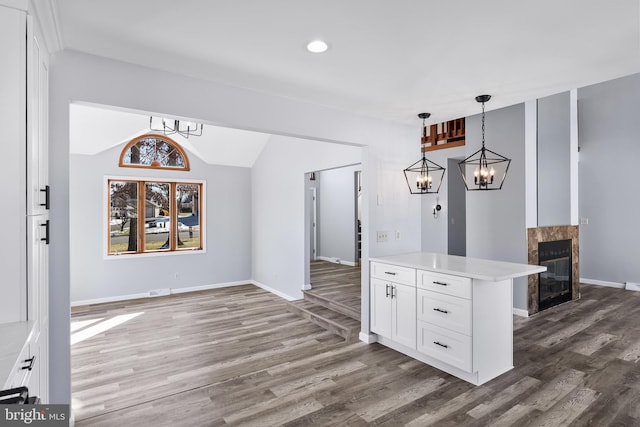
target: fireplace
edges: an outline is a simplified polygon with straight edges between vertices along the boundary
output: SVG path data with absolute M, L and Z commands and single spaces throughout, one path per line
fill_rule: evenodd
M 528 263 L 535 265 L 543 265 L 547 267 L 547 272 L 528 276 L 528 314 L 532 315 L 540 311 L 566 301 L 578 299 L 580 295 L 579 288 L 579 233 L 578 226 L 550 226 L 531 228 L 527 229 Z
M 571 239 L 565 240 L 561 240 L 538 243 L 538 257 L 539 265 L 547 267 L 547 271 L 539 274 L 538 306 L 540 311 L 548 308 L 572 300 L 572 250 Z

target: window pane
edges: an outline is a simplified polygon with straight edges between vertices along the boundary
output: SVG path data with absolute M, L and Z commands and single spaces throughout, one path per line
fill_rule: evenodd
M 138 196 L 138 186 L 136 182 L 118 181 L 109 181 L 110 193 L 110 224 L 109 253 L 137 252 L 137 224 L 138 210 L 137 206 Z
M 159 167 L 178 168 L 185 169 L 186 165 L 184 157 L 178 147 L 170 142 L 172 140 L 166 140 L 159 137 L 149 136 L 141 139 L 127 149 L 122 160 L 124 166 L 129 165 L 135 165 L 155 167 Z
M 195 249 L 201 249 L 200 230 L 200 184 L 176 184 L 176 203 L 178 214 L 178 242 L 177 249 L 181 250 L 197 248 Z
M 167 183 L 147 182 L 145 185 L 145 200 L 144 204 L 145 208 L 145 234 L 144 251 L 170 250 L 170 243 L 169 239 L 170 233 L 170 214 L 169 197 L 170 185 Z

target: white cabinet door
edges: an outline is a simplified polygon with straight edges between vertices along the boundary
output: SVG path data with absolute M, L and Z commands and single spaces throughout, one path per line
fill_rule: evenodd
M 25 124 L 26 101 L 25 97 L 26 81 L 26 13 L 0 5 L 0 52 L 2 56 L 2 65 L 0 65 L 0 115 L 3 124 L 0 144 L 2 151 L 3 164 L 0 170 L 0 179 L 3 183 L 0 210 L 2 214 L 2 245 L 0 249 L 0 270 L 2 274 L 2 294 L 0 300 L 0 323 L 6 323 L 22 321 L 26 319 L 27 303 L 26 299 L 25 258 L 26 249 L 25 244 L 26 229 L 25 214 L 25 159 L 26 155 L 25 144 L 26 139 Z
M 27 183 L 27 215 L 46 213 L 49 208 L 48 149 L 48 55 L 41 41 L 42 39 L 39 29 L 34 25 L 30 16 L 28 24 L 27 83 Z
M 415 287 L 408 286 L 400 284 L 393 284 L 392 295 L 392 339 L 397 342 L 413 349 L 416 349 L 416 291 Z
M 370 294 L 371 302 L 371 330 L 376 333 L 384 337 L 392 338 L 392 307 L 390 295 L 391 295 L 391 285 L 389 282 L 371 278 L 371 290 Z

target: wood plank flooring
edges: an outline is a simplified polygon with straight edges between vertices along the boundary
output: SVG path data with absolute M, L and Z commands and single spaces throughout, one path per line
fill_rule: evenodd
M 314 261 L 310 263 L 310 276 L 312 289 L 304 292 L 306 299 L 320 304 L 335 310 L 355 319 L 360 320 L 361 302 L 361 271 L 360 267 L 354 267 L 342 264 L 337 264 L 325 261 Z
M 419 426 L 636 426 L 640 425 L 640 306 L 640 292 L 582 285 L 582 299 L 558 306 L 527 319 L 514 320 L 514 369 L 478 388 L 378 344 L 351 343 L 288 311 L 284 300 L 252 285 L 73 309 L 72 319 L 75 339 L 85 338 L 72 345 L 72 397 L 77 426 L 210 426 L 233 425 L 270 426 L 348 425 Z

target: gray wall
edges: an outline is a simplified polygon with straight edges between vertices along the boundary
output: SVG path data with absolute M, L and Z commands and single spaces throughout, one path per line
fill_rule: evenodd
M 465 146 L 427 152 L 427 158 L 441 166 L 447 168 L 440 190 L 438 194 L 420 195 L 413 195 L 412 197 L 421 199 L 422 221 L 421 243 L 423 251 L 439 253 L 448 253 L 448 239 L 449 229 L 448 225 L 449 217 L 452 214 L 451 209 L 455 210 L 452 215 L 457 216 L 455 202 L 453 208 L 450 204 L 448 198 L 450 185 L 457 185 L 462 183 L 462 179 L 459 171 L 456 165 L 455 170 L 453 170 L 450 165 L 449 159 L 461 158 L 465 157 Z M 436 203 L 440 203 L 442 209 L 438 218 L 434 218 L 433 213 L 433 209 Z M 414 161 L 418 159 L 419 152 L 416 148 L 416 153 Z M 416 145 L 420 141 L 419 136 L 416 136 Z
M 471 257 L 521 263 L 527 263 L 527 247 L 525 217 L 525 185 L 524 162 L 525 158 L 524 129 L 524 103 L 513 106 L 487 112 L 486 117 L 486 147 L 512 160 L 502 191 L 469 191 L 466 198 L 467 210 L 467 256 Z M 466 117 L 466 150 L 468 156 L 481 147 L 481 115 Z M 527 309 L 527 278 L 514 279 L 514 308 Z
M 538 226 L 565 225 L 571 224 L 570 166 L 570 96 L 568 92 L 539 99 L 537 103 L 538 116 L 537 123 L 537 136 L 538 188 L 537 192 L 538 204 Z
M 332 259 L 336 258 L 351 263 L 356 263 L 355 254 L 355 217 L 356 213 L 355 204 L 355 172 L 361 169 L 361 165 L 353 166 L 322 171 L 316 174 L 319 181 L 318 204 L 319 215 L 318 219 L 319 257 Z
M 640 73 L 630 76 L 583 88 L 578 90 L 579 137 L 579 215 L 589 223 L 580 225 L 580 277 L 588 279 L 619 283 L 628 281 L 640 283 L 640 265 L 638 255 L 640 198 L 636 179 L 640 158 Z
M 357 147 L 278 136 L 272 136 L 258 158 L 252 170 L 252 239 L 251 254 L 253 279 L 288 299 L 302 298 L 302 289 L 307 277 L 309 266 L 309 236 L 308 205 L 305 201 L 308 191 L 306 172 L 357 163 L 361 160 L 361 148 Z M 283 159 L 287 159 L 287 164 L 283 166 Z
M 118 167 L 118 161 L 123 144 L 93 156 L 81 155 L 70 155 L 70 234 L 71 298 L 72 302 L 148 293 L 152 289 L 176 289 L 251 280 L 251 261 L 249 256 L 251 245 L 251 200 L 249 191 L 237 191 L 250 186 L 251 170 L 247 168 L 220 166 L 205 164 L 196 156 L 188 152 L 191 171 L 166 171 L 125 168 Z M 148 177 L 174 179 L 205 180 L 205 214 L 203 228 L 206 234 L 206 253 L 186 253 L 156 256 L 130 256 L 106 257 L 106 236 L 105 225 L 107 218 L 105 176 L 132 177 Z

